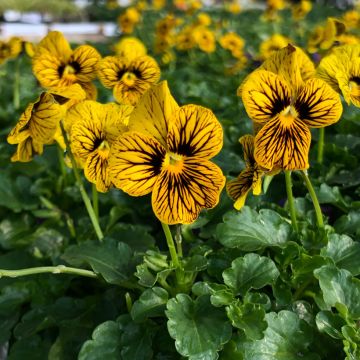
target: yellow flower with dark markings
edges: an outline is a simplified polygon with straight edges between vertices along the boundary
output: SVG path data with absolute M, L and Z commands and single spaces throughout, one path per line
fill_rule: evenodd
M 312 10 L 312 5 L 311 1 L 305 0 L 301 0 L 301 1 L 297 3 L 292 6 L 292 15 L 293 19 L 298 21 L 299 20 L 304 19 L 308 13 Z
M 86 100 L 72 107 L 67 114 L 67 122 L 71 124 L 70 137 L 71 149 L 78 162 L 84 167 L 84 173 L 87 180 L 95 184 L 98 191 L 103 192 L 107 192 L 112 185 L 108 172 L 108 160 L 111 146 L 117 137 L 127 130 L 128 120 L 133 107 L 128 105 L 118 105 L 114 103 L 101 104 L 94 101 Z
M 254 155 L 254 136 L 250 135 L 245 135 L 239 140 L 243 148 L 245 164 L 246 164 L 246 168 L 239 174 L 237 178 L 230 181 L 226 183 L 226 189 L 230 197 L 235 201 L 234 205 L 235 209 L 240 210 L 244 206 L 246 198 L 250 190 L 252 189 L 254 195 L 260 195 L 261 193 L 262 177 L 264 173 L 259 167 L 255 160 Z
M 18 37 L 11 37 L 8 41 L 4 41 L 0 40 L 0 64 L 6 61 L 6 60 L 16 58 L 21 52 L 23 47 L 23 43 L 21 39 Z
M 275 34 L 270 37 L 262 42 L 260 45 L 259 50 L 260 54 L 260 58 L 264 60 L 271 56 L 274 52 L 279 50 L 285 47 L 291 42 L 290 39 L 280 34 Z
M 87 45 L 78 46 L 73 52 L 68 42 L 60 32 L 56 31 L 52 31 L 42 40 L 36 48 L 35 54 L 32 60 L 33 70 L 34 74 L 43 87 L 50 89 L 69 86 L 73 84 L 78 83 L 82 86 L 87 93 L 89 98 L 96 93 L 91 82 L 96 76 L 96 66 L 101 57 L 97 50 L 91 46 Z
M 220 37 L 219 41 L 221 46 L 225 49 L 229 50 L 234 57 L 237 58 L 242 58 L 244 55 L 243 51 L 245 43 L 245 42 L 239 35 L 234 32 L 229 32 Z
M 194 33 L 193 34 L 195 42 L 201 50 L 207 53 L 211 53 L 215 51 L 216 47 L 216 41 L 214 32 L 207 28 L 208 27 L 199 26 L 194 29 Z
M 101 60 L 98 65 L 98 76 L 100 80 L 105 87 L 113 89 L 113 94 L 117 102 L 127 104 L 135 105 L 145 91 L 149 89 L 152 85 L 158 81 L 160 77 L 160 69 L 155 59 L 149 56 L 143 56 L 131 59 L 118 56 L 108 56 Z
M 70 87 L 57 89 L 52 92 L 43 92 L 35 102 L 29 104 L 14 127 L 9 134 L 7 138 L 8 143 L 18 145 L 16 153 L 11 160 L 24 162 L 31 161 L 34 155 L 43 153 L 43 145 L 47 145 L 57 141 L 61 144 L 63 142 L 60 135 L 60 122 L 65 116 L 67 110 L 77 102 L 85 99 L 86 94 L 78 84 L 75 84 Z
M 277 73 L 266 70 L 258 70 L 249 75 L 242 87 L 242 97 L 246 111 L 256 126 L 261 127 L 255 137 L 255 147 L 254 158 L 258 165 L 265 170 L 300 170 L 309 168 L 308 157 L 311 139 L 309 127 L 318 128 L 327 126 L 338 121 L 342 112 L 342 106 L 339 96 L 330 86 L 320 79 L 312 78 L 305 81 L 301 73 L 296 48 L 289 46 L 278 54 L 279 65 L 277 67 Z
M 187 105 L 179 107 L 171 95 L 166 82 L 162 82 L 149 90 L 141 99 L 135 108 L 129 120 L 129 132 L 117 139 L 112 147 L 109 163 L 109 170 L 112 182 L 118 188 L 133 196 L 141 196 L 152 193 L 152 203 L 153 211 L 160 221 L 167 224 L 186 224 L 194 222 L 203 208 L 213 208 L 218 203 L 220 193 L 225 184 L 225 179 L 220 168 L 209 160 L 222 149 L 223 137 L 222 127 L 215 116 L 209 109 L 194 105 Z
M 350 45 L 341 46 L 333 50 L 332 54 L 329 55 L 322 59 L 317 69 L 318 77 L 325 81 L 336 91 L 342 94 L 345 100 L 348 104 L 353 103 L 355 106 L 360 107 L 360 44 L 356 44 Z
M 125 12 L 118 17 L 118 23 L 120 28 L 123 33 L 127 34 L 131 34 L 134 30 L 135 25 L 139 23 L 141 16 L 138 10 L 134 7 L 130 7 L 125 10 Z

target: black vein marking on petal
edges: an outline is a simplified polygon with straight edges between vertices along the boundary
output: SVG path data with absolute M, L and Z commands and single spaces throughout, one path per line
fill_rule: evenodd
M 349 80 L 349 82 L 354 82 L 358 85 L 360 85 L 360 77 L 358 76 L 352 76 Z
M 117 72 L 117 79 L 120 80 L 121 80 L 123 76 L 127 71 L 127 69 L 125 68 L 121 69 Z
M 254 178 L 256 175 L 252 169 L 244 169 L 239 175 L 236 179 L 232 180 L 227 183 L 227 191 L 229 195 L 232 199 L 236 201 L 239 198 L 247 193 L 251 188 L 254 181 Z
M 307 154 L 303 152 L 308 146 L 306 141 L 307 135 L 303 128 L 300 126 L 296 126 L 295 123 L 291 126 L 284 126 L 279 120 L 274 122 L 272 126 L 259 140 L 258 147 L 261 146 L 262 148 L 260 156 L 268 159 L 274 157 L 278 159 L 274 165 L 279 165 L 284 169 L 289 168 L 292 162 L 298 165 L 304 165 L 308 163 L 306 158 Z M 285 152 L 289 150 L 288 161 L 285 161 Z M 306 130 L 306 126 L 304 123 L 303 126 Z
M 266 115 L 270 118 L 282 112 L 286 107 L 290 105 L 291 101 L 290 97 L 287 94 L 287 90 L 280 81 L 276 82 L 277 85 L 271 84 L 273 83 L 266 82 L 266 86 L 270 88 L 268 90 L 261 81 L 258 85 L 261 87 L 261 91 L 257 90 L 250 91 L 250 96 L 254 92 L 260 92 L 266 96 L 269 100 L 270 104 L 262 107 L 253 100 L 252 104 L 252 108 L 262 114 Z M 281 89 L 276 86 L 279 85 Z
M 319 91 L 323 91 L 317 87 L 312 86 L 311 92 L 306 91 L 302 91 L 299 95 L 294 105 L 300 119 L 316 119 L 317 122 L 321 122 L 321 118 L 331 115 L 333 109 L 324 101 L 323 94 L 319 95 Z M 323 103 L 323 105 L 320 104 Z
M 142 71 L 138 69 L 133 69 L 132 72 L 138 79 L 142 79 L 143 77 Z
M 60 65 L 57 70 L 59 77 L 61 78 L 65 69 L 65 65 Z
M 74 69 L 75 74 L 78 74 L 81 70 L 81 65 L 76 61 L 72 61 L 68 64 Z

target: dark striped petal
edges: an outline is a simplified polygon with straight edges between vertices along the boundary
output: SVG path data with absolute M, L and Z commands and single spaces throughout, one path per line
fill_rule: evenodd
M 267 170 L 277 169 L 290 170 L 298 170 L 309 168 L 308 159 L 308 155 L 311 139 L 310 129 L 300 120 L 291 116 L 280 115 L 268 122 L 258 133 L 255 138 L 255 159 L 259 166 Z
M 295 108 L 298 114 L 298 116 L 307 126 L 316 128 L 328 126 L 338 121 L 342 113 L 342 104 L 339 95 L 326 83 L 322 80 L 314 78 L 307 81 L 297 97 L 295 104 Z
M 212 111 L 203 107 L 194 105 L 188 105 L 181 107 L 174 118 L 175 120 L 172 127 L 170 127 L 167 140 L 168 148 L 172 152 L 190 157 L 193 156 L 209 159 L 217 154 L 221 150 L 223 142 L 223 133 L 222 128 Z
M 145 195 L 151 192 L 157 178 L 161 171 L 162 164 L 166 152 L 164 147 L 157 141 L 153 138 L 143 134 L 135 132 L 129 132 L 117 139 L 112 145 L 109 163 L 109 172 L 111 180 L 116 187 L 121 189 L 132 196 L 140 196 Z
M 96 78 L 96 70 L 97 64 L 101 58 L 101 56 L 96 49 L 91 46 L 87 45 L 81 45 L 75 49 L 69 60 L 69 65 L 73 67 L 76 72 L 75 73 L 78 81 L 83 82 L 89 82 Z
M 202 208 L 212 208 L 217 205 L 221 191 L 225 183 L 225 179 L 220 168 L 216 165 L 209 161 L 204 159 L 195 157 L 196 158 L 185 158 L 175 165 L 171 165 L 164 167 L 157 180 L 154 186 L 152 196 L 152 204 L 154 212 L 160 221 L 167 224 L 189 224 L 196 220 Z
M 247 79 L 242 88 L 242 97 L 247 113 L 254 122 L 263 123 L 267 122 L 290 105 L 290 98 L 291 94 L 288 85 L 277 75 L 268 71 L 260 70 L 252 73 Z
M 229 196 L 235 201 L 234 205 L 235 209 L 240 210 L 244 205 L 249 191 L 251 190 L 253 182 L 254 172 L 252 169 L 246 169 L 241 172 L 237 178 L 230 181 L 226 183 L 226 189 Z
M 100 151 L 96 151 L 89 155 L 86 161 L 84 168 L 84 174 L 88 181 L 92 183 L 96 184 L 97 191 L 102 192 L 106 192 L 110 189 L 111 185 L 110 178 L 108 172 L 108 157 L 106 153 L 104 154 Z

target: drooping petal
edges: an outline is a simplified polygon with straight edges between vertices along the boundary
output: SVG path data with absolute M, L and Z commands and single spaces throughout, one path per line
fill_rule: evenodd
M 86 96 L 86 94 L 82 87 L 78 84 L 72 84 L 72 85 L 65 87 L 59 87 L 51 89 L 49 92 L 53 97 L 56 102 L 61 105 L 64 105 L 66 109 L 68 109 L 75 104 L 83 100 L 85 100 Z
M 167 145 L 167 137 L 169 126 L 174 120 L 179 107 L 171 94 L 166 81 L 164 81 L 150 88 L 144 95 L 136 106 L 129 120 L 129 130 L 141 132 L 149 136 L 155 137 L 165 148 Z
M 72 51 L 70 46 L 68 42 L 62 33 L 58 31 L 52 31 L 48 33 L 46 37 L 42 39 L 36 48 L 35 57 L 39 56 L 45 53 L 48 53 L 52 55 L 60 61 L 66 63 L 71 55 Z
M 264 125 L 255 137 L 255 150 L 254 157 L 259 166 L 267 170 L 277 169 L 290 170 L 301 170 L 309 168 L 308 158 L 308 154 L 310 146 L 311 138 L 310 130 L 302 121 L 291 116 L 278 115 L 274 118 Z
M 244 205 L 248 194 L 252 187 L 253 181 L 253 177 L 254 173 L 252 169 L 247 168 L 241 172 L 237 178 L 230 181 L 226 185 L 226 189 L 229 196 L 235 201 L 234 205 L 235 209 L 240 210 Z
M 261 123 L 265 123 L 290 105 L 291 93 L 288 85 L 275 74 L 268 71 L 260 70 L 252 73 L 247 79 L 242 88 L 242 97 L 247 113 L 254 122 Z
M 109 162 L 109 170 L 110 178 L 114 186 L 133 196 L 140 196 L 145 195 L 151 192 L 157 178 L 161 171 L 162 163 L 164 159 L 166 151 L 164 147 L 157 141 L 153 138 L 144 134 L 136 132 L 129 132 L 120 137 L 112 144 Z
M 32 113 L 34 105 L 40 100 L 40 96 L 34 103 L 30 103 L 20 117 L 20 118 L 15 126 L 10 132 L 7 138 L 7 142 L 10 144 L 18 144 L 22 142 L 31 135 L 28 124 L 31 118 Z
M 18 161 L 21 162 L 28 162 L 32 160 L 32 158 L 36 155 L 41 155 L 43 152 L 43 144 L 40 143 L 34 140 L 30 137 L 28 137 L 23 141 L 18 144 L 17 149 L 13 156 L 11 157 L 11 161 L 14 162 Z
M 203 107 L 195 105 L 185 105 L 179 109 L 179 111 L 174 114 L 174 121 L 171 127 L 170 126 L 167 139 L 168 149 L 172 152 L 190 157 L 193 156 L 209 159 L 216 155 L 221 150 L 223 142 L 223 133 L 222 128 L 212 111 Z
M 74 67 L 75 73 L 77 78 L 79 82 L 89 82 L 96 78 L 96 70 L 97 64 L 101 58 L 101 56 L 95 48 L 91 46 L 87 45 L 81 45 L 75 49 L 71 56 L 69 60 L 69 64 Z
M 217 205 L 221 191 L 225 183 L 225 179 L 220 168 L 210 161 L 196 157 L 192 158 L 184 158 L 180 170 L 176 165 L 163 168 L 154 185 L 152 196 L 152 201 L 153 211 L 160 221 L 167 224 L 189 224 L 196 220 L 202 208 L 212 208 Z
M 89 155 L 84 166 L 84 174 L 87 180 L 95 184 L 97 191 L 102 192 L 107 192 L 110 188 L 112 184 L 109 177 L 108 168 L 108 156 L 102 156 L 101 151 L 95 151 Z
M 252 135 L 247 134 L 247 135 L 242 136 L 239 140 L 243 148 L 244 159 L 247 167 L 253 168 L 254 167 L 256 163 L 254 157 L 254 136 Z
M 298 96 L 295 103 L 295 108 L 298 113 L 298 117 L 309 127 L 324 127 L 332 124 L 338 121 L 342 113 L 342 104 L 339 95 L 325 82 L 319 79 L 314 78 L 309 80 L 305 83 Z

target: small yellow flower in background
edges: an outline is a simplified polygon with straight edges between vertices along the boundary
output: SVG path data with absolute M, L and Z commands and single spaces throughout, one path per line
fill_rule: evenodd
M 152 0 L 152 5 L 155 10 L 160 10 L 164 8 L 166 4 L 166 0 Z
M 226 183 L 226 189 L 230 197 L 235 201 L 234 205 L 235 209 L 240 210 L 244 206 L 248 192 L 252 189 L 254 195 L 260 195 L 261 193 L 262 177 L 264 173 L 258 166 L 255 160 L 254 155 L 254 136 L 250 135 L 245 135 L 239 140 L 243 148 L 245 164 L 246 164 L 246 168 L 239 174 L 237 178 L 230 181 Z
M 52 92 L 43 92 L 35 102 L 29 104 L 21 116 L 18 122 L 8 135 L 7 140 L 9 144 L 18 144 L 17 150 L 11 160 L 25 162 L 31 161 L 34 155 L 43 153 L 43 145 L 51 144 L 55 141 L 59 141 L 60 146 L 63 142 L 60 135 L 60 120 L 64 118 L 67 110 L 76 103 L 85 99 L 86 95 L 80 85 L 76 84 L 70 87 L 57 89 Z
M 360 37 L 352 34 L 348 34 L 347 33 L 337 36 L 337 44 L 340 45 L 341 45 L 360 44 Z
M 264 20 L 269 21 L 275 21 L 279 20 L 278 13 L 278 11 L 282 10 L 285 8 L 286 4 L 284 0 L 267 0 L 266 3 L 267 3 L 267 7 L 264 13 L 263 18 Z
M 124 57 L 130 59 L 146 55 L 147 51 L 146 47 L 141 40 L 135 37 L 129 36 L 128 36 L 119 40 L 114 46 L 114 50 L 116 55 Z
M 337 40 L 338 36 L 342 35 L 346 29 L 345 24 L 339 20 L 334 18 L 328 18 L 324 26 L 317 26 L 314 30 L 309 37 L 307 46 L 310 53 L 314 53 L 319 50 L 327 50 L 331 48 Z
M 208 26 L 210 25 L 212 21 L 210 16 L 208 14 L 204 13 L 199 13 L 197 16 L 196 21 L 196 25 L 201 26 Z
M 239 14 L 241 12 L 241 8 L 239 3 L 237 2 L 239 1 L 233 0 L 235 1 L 231 1 L 229 4 L 225 4 L 225 9 L 231 13 L 237 15 L 235 14 Z
M 55 89 L 69 86 L 76 83 L 80 84 L 87 91 L 88 99 L 96 93 L 91 83 L 96 77 L 96 66 L 101 57 L 97 50 L 91 46 L 87 45 L 82 45 L 78 47 L 73 51 L 62 33 L 56 31 L 52 31 L 42 40 L 36 48 L 35 54 L 32 59 L 33 73 L 43 87 L 49 89 Z
M 265 59 L 271 56 L 274 52 L 279 50 L 287 46 L 291 41 L 290 39 L 280 34 L 274 34 L 269 38 L 261 43 L 259 48 L 260 58 L 264 60 Z
M 312 5 L 311 1 L 306 0 L 302 0 L 298 3 L 293 5 L 292 8 L 292 15 L 293 19 L 298 21 L 304 19 L 308 13 L 312 10 Z
M 342 20 L 348 29 L 360 29 L 360 14 L 359 9 L 355 10 L 351 10 L 344 13 L 342 17 Z
M 19 56 L 22 51 L 23 45 L 23 41 L 18 37 L 12 37 L 7 41 L 1 41 L 0 39 L 0 64 L 6 61 L 6 60 L 15 58 Z
M 156 22 L 155 29 L 156 35 L 159 36 L 165 37 L 169 35 L 179 23 L 179 20 L 172 15 L 173 14 L 168 14 L 163 18 Z
M 134 7 L 130 7 L 125 10 L 125 12 L 118 17 L 118 22 L 121 32 L 125 33 L 126 34 L 131 34 L 134 30 L 135 25 L 139 23 L 141 19 L 141 15 L 138 10 Z
M 219 42 L 221 46 L 225 49 L 229 50 L 232 54 L 232 56 L 236 58 L 240 58 L 244 55 L 243 52 L 245 41 L 237 34 L 233 32 L 229 32 L 220 37 Z
M 336 91 L 342 94 L 346 102 L 349 104 L 351 103 L 360 108 L 360 44 L 355 44 L 353 45 L 346 45 L 335 48 L 331 54 L 322 59 L 317 69 L 317 74 L 319 78 L 325 81 Z
M 98 76 L 103 85 L 108 88 L 113 89 L 113 94 L 117 102 L 125 104 L 135 105 L 143 94 L 155 83 L 160 79 L 160 69 L 155 59 L 149 56 L 143 56 L 131 59 L 118 56 L 108 56 L 101 60 L 98 65 Z
M 176 37 L 175 42 L 176 49 L 183 51 L 189 50 L 195 48 L 196 44 L 193 32 L 193 27 L 187 26 L 182 29 Z
M 141 99 L 130 116 L 129 125 L 129 132 L 118 138 L 113 144 L 109 164 L 109 171 L 111 179 L 115 186 L 133 196 L 141 196 L 152 193 L 152 203 L 153 211 L 160 221 L 167 224 L 186 224 L 194 222 L 202 209 L 215 207 L 219 200 L 220 193 L 225 183 L 225 179 L 220 168 L 209 160 L 222 149 L 223 139 L 223 134 L 221 126 L 213 113 L 208 109 L 194 105 L 187 105 L 179 107 L 171 95 L 166 82 L 162 82 L 149 90 Z
M 108 163 L 109 155 L 112 144 L 117 137 L 126 131 L 130 115 L 134 107 L 127 105 L 118 105 L 113 103 L 103 104 L 88 100 L 80 103 L 72 107 L 69 111 L 66 118 L 66 122 L 71 124 L 70 137 L 71 150 L 75 157 L 78 163 L 84 167 L 84 174 L 88 181 L 95 184 L 98 191 L 103 192 L 108 191 L 112 184 L 109 178 L 108 169 Z
M 193 34 L 195 42 L 198 45 L 199 49 L 207 53 L 211 53 L 215 51 L 216 49 L 216 40 L 214 32 L 209 29 L 205 27 L 198 27 L 194 29 L 194 34 Z
M 258 165 L 265 170 L 302 170 L 309 168 L 308 155 L 311 139 L 310 128 L 318 128 L 330 125 L 338 121 L 342 112 L 342 105 L 338 94 L 325 82 L 316 78 L 311 78 L 305 81 L 303 75 L 300 70 L 303 59 L 296 47 L 290 45 L 277 53 L 278 62 L 277 73 L 262 69 L 255 71 L 249 75 L 242 86 L 241 94 L 246 111 L 256 126 L 260 128 L 255 137 L 255 147 L 254 158 Z

